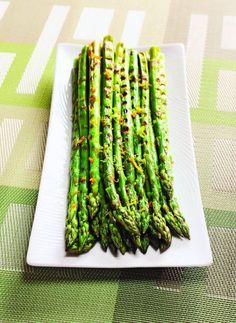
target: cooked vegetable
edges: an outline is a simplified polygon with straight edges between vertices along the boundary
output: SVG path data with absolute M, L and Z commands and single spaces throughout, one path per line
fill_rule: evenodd
M 155 141 L 157 150 L 158 157 L 160 181 L 164 196 L 168 204 L 165 203 L 164 211 L 167 213 L 165 217 L 170 226 L 180 235 L 189 238 L 189 229 L 187 224 L 180 211 L 178 203 L 174 195 L 172 163 L 172 159 L 169 153 L 169 138 L 168 133 L 167 110 L 166 85 L 166 79 L 164 67 L 164 57 L 159 48 L 157 47 L 150 47 L 150 74 L 151 96 L 151 101 L 152 123 L 156 139 Z
M 143 138 L 143 142 L 144 158 L 146 163 L 146 167 L 148 178 L 149 183 L 150 181 L 151 192 L 148 192 L 151 198 L 151 206 L 153 210 L 151 214 L 151 222 L 153 227 L 161 236 L 167 243 L 170 243 L 171 239 L 170 231 L 166 224 L 165 218 L 163 216 L 161 212 L 161 206 L 159 190 L 158 168 L 155 162 L 154 156 L 152 148 L 152 143 L 149 130 L 151 126 L 150 122 L 149 113 L 149 86 L 148 79 L 149 81 L 148 65 L 147 56 L 145 52 L 140 52 L 139 54 L 141 75 L 141 107 L 142 111 L 141 118 L 141 122 L 143 129 L 142 134 Z
M 87 77 L 87 57 L 88 47 L 84 46 L 81 53 L 78 75 L 78 109 L 80 140 L 80 165 L 79 188 L 79 209 L 78 213 L 79 225 L 79 252 L 83 252 L 84 248 L 88 248 L 87 242 L 94 240 L 90 232 L 90 227 L 88 219 L 88 209 L 87 196 L 88 192 L 89 172 L 89 159 L 88 133 L 89 135 L 88 126 L 88 114 L 87 91 L 87 86 L 88 82 Z
M 113 79 L 114 69 L 114 46 L 112 37 L 108 36 L 104 38 L 102 52 L 103 59 L 102 74 L 102 116 L 103 160 L 103 171 L 105 191 L 106 191 L 110 206 L 113 211 L 113 215 L 118 222 L 132 235 L 133 239 L 137 245 L 140 245 L 139 231 L 136 225 L 135 220 L 130 214 L 125 206 L 122 206 L 121 201 L 116 189 L 115 184 L 114 159 L 113 158 L 113 143 L 112 120 Z
M 106 199 L 103 184 L 101 180 L 100 183 L 100 189 L 101 205 L 99 215 L 99 221 L 100 219 L 99 228 L 99 233 L 101 246 L 104 251 L 106 251 L 108 247 L 109 243 L 109 213 L 111 212 L 109 209 Z
M 68 206 L 66 222 L 66 230 L 65 234 L 66 242 L 66 249 L 70 248 L 76 240 L 78 236 L 78 220 L 77 216 L 78 206 L 79 184 L 80 155 L 80 150 L 78 145 L 80 137 L 79 137 L 78 114 L 78 90 L 77 86 L 78 78 L 78 59 L 75 58 L 72 71 L 72 145 L 71 150 L 70 173 L 70 179 L 68 197 Z
M 130 87 L 131 97 L 132 113 L 134 128 L 133 138 L 134 148 L 135 174 L 135 182 L 136 189 L 138 196 L 138 206 L 140 214 L 140 224 L 143 235 L 147 231 L 149 224 L 150 220 L 149 207 L 148 201 L 145 190 L 144 191 L 145 173 L 143 167 L 144 162 L 143 158 L 142 147 L 142 137 L 140 136 L 141 128 L 141 122 L 140 117 L 141 113 L 140 102 L 139 76 L 138 61 L 138 52 L 134 50 L 130 50 L 130 64 L 129 69 Z
M 127 194 L 126 187 L 126 182 L 127 180 L 124 171 L 122 158 L 123 148 L 123 143 L 121 131 L 122 116 L 121 115 L 121 72 L 122 64 L 124 53 L 124 48 L 123 44 L 119 43 L 116 48 L 114 66 L 114 78 L 113 101 L 113 112 L 112 116 L 113 122 L 112 127 L 113 125 L 113 140 L 114 166 L 117 179 L 116 187 L 120 197 L 121 201 L 124 206 L 129 207 L 129 198 Z
M 123 144 L 122 146 L 123 150 L 123 162 L 125 174 L 127 179 L 126 184 L 127 193 L 129 197 L 129 206 L 133 212 L 135 210 L 135 219 L 138 227 L 141 228 L 141 215 L 138 208 L 138 197 L 135 190 L 135 169 L 134 162 L 135 164 L 134 155 L 133 128 L 132 112 L 131 99 L 130 87 L 129 76 L 129 49 L 124 50 L 121 72 L 121 113 L 122 121 L 121 125 Z
M 124 242 L 123 242 L 121 234 L 117 225 L 117 224 L 113 218 L 112 211 L 110 214 L 109 228 L 111 237 L 111 239 L 116 247 L 118 249 L 119 249 L 122 254 L 125 254 L 126 250 L 126 247 Z
M 148 52 L 141 52 L 131 49 L 126 49 L 123 44 L 118 43 L 115 50 L 114 39 L 110 36 L 106 36 L 101 45 L 95 41 L 88 45 L 84 46 L 79 57 L 74 60 L 72 72 L 72 142 L 70 168 L 70 179 L 68 195 L 68 205 L 65 236 L 67 252 L 79 254 L 87 252 L 99 241 L 103 250 L 109 249 L 112 254 L 131 252 L 135 253 L 137 249 L 144 254 L 148 252 L 149 246 L 156 250 L 163 252 L 170 247 L 173 235 L 189 238 L 189 228 L 181 212 L 174 193 L 173 164 L 169 146 L 169 138 L 167 110 L 165 64 L 163 55 L 158 47 L 151 47 Z
M 90 44 L 88 48 L 89 76 L 89 120 L 89 150 L 90 172 L 90 185 L 91 191 L 89 195 L 89 209 L 90 217 L 93 218 L 97 213 L 99 208 L 100 202 L 99 190 L 100 176 L 99 160 L 100 148 L 100 106 L 101 108 L 100 99 L 100 86 L 101 72 L 100 74 L 101 64 L 100 47 L 99 43 L 94 41 Z

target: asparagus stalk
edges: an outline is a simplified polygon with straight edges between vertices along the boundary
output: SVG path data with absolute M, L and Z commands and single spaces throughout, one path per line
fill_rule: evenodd
M 82 50 L 81 55 L 79 67 L 78 80 L 78 109 L 80 140 L 80 170 L 79 193 L 80 191 L 79 200 L 79 207 L 78 216 L 80 225 L 79 228 L 79 252 L 83 252 L 84 250 L 88 248 L 87 241 L 92 241 L 94 237 L 90 234 L 89 227 L 88 213 L 87 202 L 88 186 L 89 176 L 89 155 L 88 136 L 89 132 L 88 127 L 88 115 L 87 92 L 87 86 L 88 82 L 87 77 L 87 59 L 88 47 L 84 46 Z
M 151 111 L 153 128 L 156 140 L 155 140 L 158 157 L 160 182 L 164 197 L 164 202 L 163 208 L 166 213 L 165 217 L 169 225 L 180 235 L 190 238 L 188 226 L 180 210 L 177 200 L 174 196 L 173 180 L 172 159 L 169 153 L 169 142 L 168 127 L 167 112 L 166 105 L 167 107 L 166 92 L 166 76 L 164 66 L 164 56 L 160 52 L 159 47 L 151 47 L 150 52 L 150 74 L 151 96 Z
M 100 240 L 101 246 L 104 251 L 106 251 L 109 243 L 109 213 L 108 206 L 106 202 L 105 194 L 103 184 L 101 180 L 100 182 L 100 189 L 101 203 L 99 215 L 100 221 Z
M 125 254 L 126 250 L 126 247 L 122 239 L 122 237 L 120 233 L 119 229 L 113 217 L 112 212 L 110 212 L 109 227 L 111 238 L 115 246 L 119 249 L 122 254 Z
M 114 142 L 113 146 L 114 158 L 114 165 L 117 176 L 118 185 L 117 186 L 117 190 L 120 196 L 122 204 L 129 208 L 129 199 L 126 190 L 126 178 L 123 167 L 122 159 L 122 155 L 123 145 L 121 131 L 121 124 L 122 120 L 121 115 L 121 95 L 120 91 L 121 77 L 120 73 L 121 69 L 124 52 L 124 48 L 123 44 L 119 43 L 116 48 L 115 56 L 114 77 L 114 81 L 113 104 L 113 134 Z
M 162 186 L 161 188 L 159 177 L 157 177 L 157 181 L 156 179 L 159 196 L 159 198 L 160 204 L 164 212 L 164 215 L 167 223 L 178 235 L 183 236 L 182 232 L 183 228 L 182 223 L 182 219 L 178 220 L 178 219 L 179 218 L 174 216 L 173 212 L 170 211 L 166 201 L 166 198 L 164 194 L 163 195 Z M 155 144 L 155 139 L 153 129 L 152 127 L 149 127 L 150 148 L 152 152 L 153 160 L 156 166 L 157 165 L 158 165 L 158 158 L 156 153 Z M 151 118 L 149 114 L 149 118 L 151 121 Z M 157 168 L 157 174 L 158 172 L 158 167 Z
M 112 37 L 108 36 L 104 38 L 102 52 L 103 59 L 102 76 L 102 127 L 103 149 L 103 171 L 105 190 L 110 204 L 113 211 L 113 215 L 118 222 L 128 231 L 132 234 L 137 245 L 140 245 L 139 231 L 133 218 L 128 212 L 126 208 L 122 206 L 119 196 L 117 193 L 114 181 L 115 180 L 114 175 L 113 152 L 113 146 L 112 119 L 112 97 L 113 93 L 112 89 L 113 85 L 114 63 L 114 49 L 113 41 Z
M 114 157 L 114 163 L 115 169 L 117 176 L 117 190 L 120 196 L 122 204 L 126 207 L 130 215 L 135 219 L 135 213 L 136 211 L 133 205 L 130 205 L 128 196 L 126 188 L 126 176 L 124 172 L 124 167 L 122 158 L 123 148 L 123 143 L 121 131 L 121 125 L 122 121 L 121 112 L 121 70 L 123 62 L 124 52 L 124 47 L 122 43 L 118 43 L 116 47 L 114 66 L 114 81 L 113 104 L 113 133 L 114 143 L 113 147 Z M 134 249 L 131 242 L 125 233 L 121 235 L 128 249 Z
M 86 246 L 85 244 L 82 250 L 81 247 L 79 243 L 79 241 L 77 241 L 69 248 L 69 252 L 71 253 L 78 254 L 86 253 L 91 250 L 94 246 L 96 241 L 93 236 L 93 235 L 90 234 L 88 237 L 87 241 L 86 242 Z
M 142 83 L 140 84 L 141 90 L 141 105 L 142 111 L 141 118 L 142 128 L 143 146 L 143 150 L 144 156 L 146 163 L 146 168 L 152 192 L 146 193 L 152 197 L 152 205 L 153 211 L 151 214 L 151 221 L 154 228 L 159 232 L 161 236 L 167 243 L 171 243 L 171 234 L 169 229 L 166 224 L 166 222 L 161 213 L 161 209 L 159 192 L 158 185 L 158 172 L 157 165 L 154 160 L 154 158 L 151 147 L 150 133 L 148 130 L 151 126 L 149 118 L 149 88 L 148 77 L 149 79 L 148 70 L 148 66 L 147 57 L 145 52 L 140 52 L 139 56 L 141 75 L 141 79 Z
M 142 236 L 141 237 L 141 245 L 140 249 L 143 254 L 147 254 L 146 253 L 150 244 L 150 239 L 147 233 Z
M 117 256 L 117 248 L 113 242 L 110 235 L 108 236 L 109 240 L 109 248 L 111 252 L 114 256 Z
M 140 117 L 140 107 L 139 84 L 138 56 L 138 52 L 134 50 L 130 50 L 130 60 L 129 73 L 131 94 L 132 114 L 134 126 L 133 143 L 134 141 L 134 156 L 136 168 L 135 171 L 135 179 L 136 189 L 138 196 L 139 209 L 141 217 L 141 223 L 142 233 L 146 232 L 148 228 L 150 219 L 149 208 L 148 200 L 144 189 L 145 175 L 142 166 L 143 162 L 143 158 L 140 133 L 141 124 Z
M 123 149 L 124 150 L 123 157 L 123 161 L 124 169 L 127 181 L 126 183 L 126 187 L 129 198 L 129 203 L 132 210 L 136 210 L 136 222 L 139 228 L 141 227 L 141 217 L 140 213 L 138 209 L 138 197 L 135 188 L 135 164 L 134 153 L 133 130 L 133 125 L 131 103 L 130 87 L 129 76 L 129 62 L 130 54 L 128 49 L 125 49 L 123 59 L 121 71 L 121 101 L 122 123 L 122 127 Z
M 101 66 L 100 45 L 95 41 L 90 44 L 88 49 L 89 63 L 89 150 L 90 172 L 90 183 L 91 191 L 89 194 L 89 207 L 90 217 L 93 218 L 97 214 L 99 207 L 100 200 L 99 193 L 99 186 L 100 178 L 99 165 L 100 143 L 100 72 Z
M 172 164 L 170 155 L 168 153 L 168 131 L 167 122 L 166 103 L 167 105 L 166 96 L 166 80 L 164 67 L 163 62 L 160 55 L 160 49 L 157 47 L 151 47 L 150 51 L 150 74 L 151 96 L 151 111 L 153 123 L 153 127 L 156 139 L 157 149 L 159 160 L 159 170 L 162 187 L 166 195 L 170 198 L 173 196 L 173 183 Z
M 158 250 L 160 248 L 161 240 L 157 238 L 155 233 L 155 231 L 153 235 L 152 230 L 150 230 L 149 229 L 148 234 L 150 245 L 154 250 Z
M 65 234 L 66 238 L 66 249 L 70 248 L 76 240 L 78 236 L 78 220 L 77 215 L 78 205 L 79 183 L 79 174 L 80 152 L 79 147 L 77 143 L 79 142 L 79 129 L 77 120 L 78 110 L 78 104 L 77 106 L 78 98 L 78 90 L 77 86 L 78 74 L 78 59 L 75 58 L 72 71 L 72 124 L 72 146 L 71 150 L 70 173 L 70 179 L 68 197 L 68 206 L 66 222 L 66 230 Z
M 137 249 L 137 246 L 134 244 L 130 235 L 123 227 L 119 226 L 119 230 L 123 241 L 126 247 L 126 251 L 133 251 L 131 252 L 135 253 Z M 141 240 L 141 237 L 140 238 Z

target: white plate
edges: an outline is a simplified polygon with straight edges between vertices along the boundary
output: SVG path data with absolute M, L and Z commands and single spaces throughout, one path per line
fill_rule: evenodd
M 182 211 L 190 227 L 191 240 L 173 238 L 172 246 L 162 254 L 150 248 L 145 256 L 138 251 L 135 255 L 131 254 L 119 255 L 115 258 L 109 251 L 103 252 L 98 243 L 89 253 L 78 256 L 68 256 L 65 252 L 64 230 L 66 213 L 71 140 L 71 90 L 70 77 L 73 60 L 78 54 L 82 47 L 78 45 L 68 44 L 59 44 L 57 50 L 55 77 L 46 150 L 35 216 L 27 256 L 27 264 L 35 266 L 75 267 L 119 268 L 130 267 L 158 267 L 181 266 L 206 266 L 212 264 L 212 256 L 202 205 L 196 168 L 188 105 L 186 90 L 186 76 L 184 47 L 180 44 L 163 45 L 161 48 L 165 55 L 168 80 L 168 98 L 170 141 L 174 161 L 175 191 Z

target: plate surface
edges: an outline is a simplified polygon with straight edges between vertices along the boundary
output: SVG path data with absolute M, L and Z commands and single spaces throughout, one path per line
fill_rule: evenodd
M 182 211 L 190 227 L 191 240 L 173 238 L 172 246 L 162 254 L 150 248 L 145 256 L 138 251 L 135 255 L 129 254 L 114 256 L 108 250 L 105 254 L 98 243 L 89 253 L 78 256 L 68 256 L 65 252 L 65 245 L 64 234 L 67 205 L 67 199 L 71 138 L 71 88 L 70 77 L 73 60 L 78 54 L 82 47 L 78 45 L 66 44 L 59 44 L 57 50 L 54 86 L 45 156 L 36 210 L 27 255 L 27 264 L 35 266 L 109 268 L 142 267 L 202 266 L 206 266 L 212 264 L 212 255 L 202 205 L 196 168 L 187 97 L 186 92 L 186 75 L 184 47 L 180 44 L 171 44 L 160 46 L 166 57 L 166 65 L 168 81 L 168 103 L 170 142 L 174 163 L 175 192 Z

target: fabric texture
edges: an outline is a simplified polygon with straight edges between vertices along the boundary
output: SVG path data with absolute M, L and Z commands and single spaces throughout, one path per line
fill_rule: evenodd
M 0 300 L 0 322 L 177 322 L 236 322 L 236 36 L 236 4 L 234 0 L 135 0 L 103 0 L 99 1 L 91 0 L 45 0 L 39 1 L 15 0 L 1 1 L 0 6 Z M 56 43 L 61 42 L 84 43 L 108 33 L 112 34 L 117 40 L 124 40 L 128 46 L 147 45 L 172 42 L 185 43 L 190 111 L 201 194 L 215 263 L 208 268 L 180 268 L 113 270 L 96 270 L 52 268 L 34 268 L 26 265 L 25 260 L 37 197 L 43 161 L 52 91 Z

